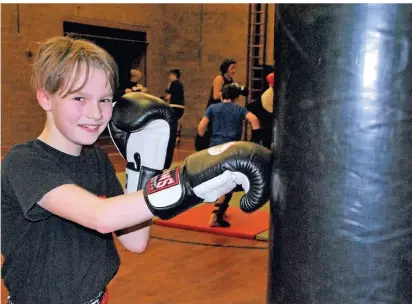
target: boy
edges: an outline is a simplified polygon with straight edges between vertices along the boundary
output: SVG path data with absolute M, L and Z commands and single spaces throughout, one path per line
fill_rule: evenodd
M 207 109 L 213 104 L 217 104 L 221 102 L 222 88 L 226 85 L 230 84 L 234 82 L 234 77 L 236 73 L 237 63 L 235 59 L 231 58 L 227 58 L 222 61 L 219 68 L 220 74 L 215 77 L 212 83 L 212 86 L 206 109 Z M 205 149 L 210 145 L 210 133 L 212 121 L 209 121 L 209 125 L 206 131 L 203 135 L 196 134 L 195 141 L 195 149 L 198 151 Z M 238 94 L 246 97 L 248 94 L 248 90 L 246 87 L 241 87 Z
M 166 90 L 166 94 L 164 98 L 169 104 L 173 108 L 175 115 L 177 121 L 179 121 L 183 115 L 185 110 L 184 89 L 183 85 L 180 81 L 181 74 L 179 69 L 171 69 L 168 74 L 168 78 L 170 82 Z M 182 125 L 179 122 L 177 133 L 176 143 L 180 143 L 180 138 Z
M 47 40 L 40 49 L 33 67 L 34 73 L 32 80 L 39 104 L 46 113 L 45 127 L 37 139 L 13 147 L 3 160 L 2 169 L 2 252 L 5 258 L 2 275 L 10 296 L 9 303 L 66 303 L 69 299 L 71 303 L 100 302 L 105 296 L 105 288 L 118 270 L 119 259 L 110 231 L 97 222 L 94 213 L 102 212 L 113 218 L 113 231 L 141 223 L 133 232 L 118 236 L 121 243 L 128 249 L 135 252 L 143 252 L 149 242 L 152 213 L 142 204 L 125 207 L 137 198 L 120 200 L 114 197 L 123 194 L 123 190 L 105 153 L 95 146 L 91 146 L 106 127 L 112 112 L 112 97 L 118 84 L 118 67 L 107 52 L 93 44 L 83 40 L 76 40 L 66 37 L 57 37 Z M 134 211 L 136 216 L 132 219 L 121 218 Z M 101 200 L 107 196 L 107 203 Z
M 69 37 L 56 37 L 48 40 L 40 46 L 33 65 L 34 74 L 32 80 L 38 102 L 46 113 L 45 127 L 37 139 L 13 147 L 5 157 L 2 163 L 1 189 L 2 251 L 4 259 L 2 277 L 9 294 L 8 304 L 27 304 L 31 303 L 52 304 L 70 303 L 77 304 L 98 304 L 107 303 L 106 287 L 115 275 L 119 266 L 119 257 L 114 244 L 112 232 L 117 232 L 121 243 L 128 249 L 135 252 L 144 252 L 149 240 L 151 219 L 154 215 L 166 220 L 204 201 L 212 201 L 236 187 L 236 176 L 219 171 L 220 165 L 239 159 L 237 149 L 247 150 L 246 156 L 253 155 L 257 163 L 265 161 L 265 152 L 252 146 L 231 147 L 221 153 L 218 165 L 211 161 L 215 156 L 193 154 L 187 158 L 189 163 L 149 178 L 143 189 L 124 194 L 113 167 L 105 153 L 93 144 L 106 127 L 114 110 L 117 118 L 124 117 L 123 121 L 117 121 L 119 128 L 131 129 L 136 126 L 136 119 L 146 120 L 148 112 L 153 112 L 146 100 L 143 104 L 149 108 L 137 118 L 134 105 L 143 105 L 139 100 L 124 100 L 112 105 L 113 94 L 118 87 L 118 68 L 112 57 L 103 49 L 85 40 L 74 40 Z M 131 136 L 140 133 L 136 129 L 133 134 L 124 134 L 127 146 L 122 149 L 136 155 L 132 148 L 145 144 Z M 208 169 L 209 175 L 205 176 L 202 170 L 195 171 L 198 163 Z M 142 93 L 129 93 L 131 98 Z M 260 168 L 267 167 L 265 162 Z
M 233 83 L 224 85 L 221 94 L 221 102 L 219 103 L 211 104 L 207 109 L 205 115 L 199 123 L 197 132 L 200 137 L 204 136 L 208 127 L 210 120 L 212 129 L 208 131 L 211 133 L 210 143 L 210 147 L 233 141 L 240 141 L 242 132 L 244 119 L 250 122 L 253 130 L 257 130 L 260 128 L 259 121 L 255 115 L 247 111 L 247 109 L 235 103 L 235 102 L 241 93 L 240 85 Z M 215 208 L 212 213 L 208 224 L 212 227 L 230 227 L 230 223 L 224 220 L 226 210 L 227 210 L 229 202 L 232 196 L 232 192 L 220 198 L 215 204 Z

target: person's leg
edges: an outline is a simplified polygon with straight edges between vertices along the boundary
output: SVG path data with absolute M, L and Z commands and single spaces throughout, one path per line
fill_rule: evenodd
M 231 193 L 226 194 L 222 205 L 221 208 L 221 210 L 223 218 L 227 218 L 226 213 L 227 210 L 229 206 L 229 203 L 232 197 L 233 193 L 234 192 L 229 192 Z
M 181 136 L 182 124 L 181 125 L 180 120 L 184 113 L 184 108 L 173 107 L 174 112 L 176 120 L 178 121 L 178 126 L 176 136 L 176 143 L 180 143 Z
M 214 227 L 230 227 L 230 223 L 224 220 L 226 210 L 228 209 L 229 205 L 229 201 L 230 201 L 232 197 L 232 193 L 229 193 L 219 198 L 215 203 L 214 209 L 211 214 L 209 222 L 209 226 Z
M 180 143 L 181 133 L 182 126 L 179 120 L 178 123 L 178 127 L 176 135 L 176 143 Z

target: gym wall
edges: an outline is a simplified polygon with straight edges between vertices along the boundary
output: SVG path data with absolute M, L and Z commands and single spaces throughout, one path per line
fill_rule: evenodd
M 248 28 L 248 4 L 1 4 L 1 33 L 2 37 L 1 54 L 1 92 L 2 108 L 1 141 L 2 149 L 37 136 L 41 132 L 46 117 L 38 104 L 30 87 L 31 59 L 27 57 L 27 50 L 35 51 L 40 41 L 56 35 L 63 35 L 63 21 L 71 21 L 86 24 L 146 32 L 148 44 L 147 53 L 147 85 L 152 95 L 161 96 L 167 84 L 167 71 L 171 68 L 179 68 L 182 73 L 182 81 L 185 86 L 186 112 L 182 119 L 184 136 L 194 136 L 197 125 L 203 114 L 209 94 L 213 77 L 217 75 L 220 62 L 226 57 L 236 58 L 238 62 L 237 81 L 245 83 L 246 79 Z M 270 3 L 268 16 L 267 49 L 266 64 L 272 64 L 273 57 L 274 5 Z

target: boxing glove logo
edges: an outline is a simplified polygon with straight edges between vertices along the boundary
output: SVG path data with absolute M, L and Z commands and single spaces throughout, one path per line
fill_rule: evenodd
M 234 145 L 237 142 L 233 141 L 235 142 L 230 142 L 223 144 L 212 147 L 208 149 L 208 153 L 213 156 L 218 155 L 222 153 L 227 150 L 230 146 Z
M 179 168 L 177 167 L 169 171 L 165 172 L 160 175 L 154 177 L 149 180 L 148 188 L 147 192 L 148 194 L 152 194 L 172 187 L 178 185 L 180 181 L 179 178 Z

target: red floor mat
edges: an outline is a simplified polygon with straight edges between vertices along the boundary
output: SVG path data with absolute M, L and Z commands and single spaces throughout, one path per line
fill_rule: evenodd
M 166 221 L 164 220 L 156 219 L 155 223 L 159 225 L 172 227 L 206 232 L 223 235 L 250 239 L 254 239 L 256 235 L 268 229 L 269 229 L 269 213 L 265 211 L 257 211 L 253 213 L 247 214 L 242 211 L 237 207 L 229 207 L 227 211 L 228 218 L 227 220 L 232 226 L 228 228 L 212 227 L 208 227 L 208 220 L 214 206 L 213 204 L 204 204 L 197 207 L 193 208 L 174 218 Z

